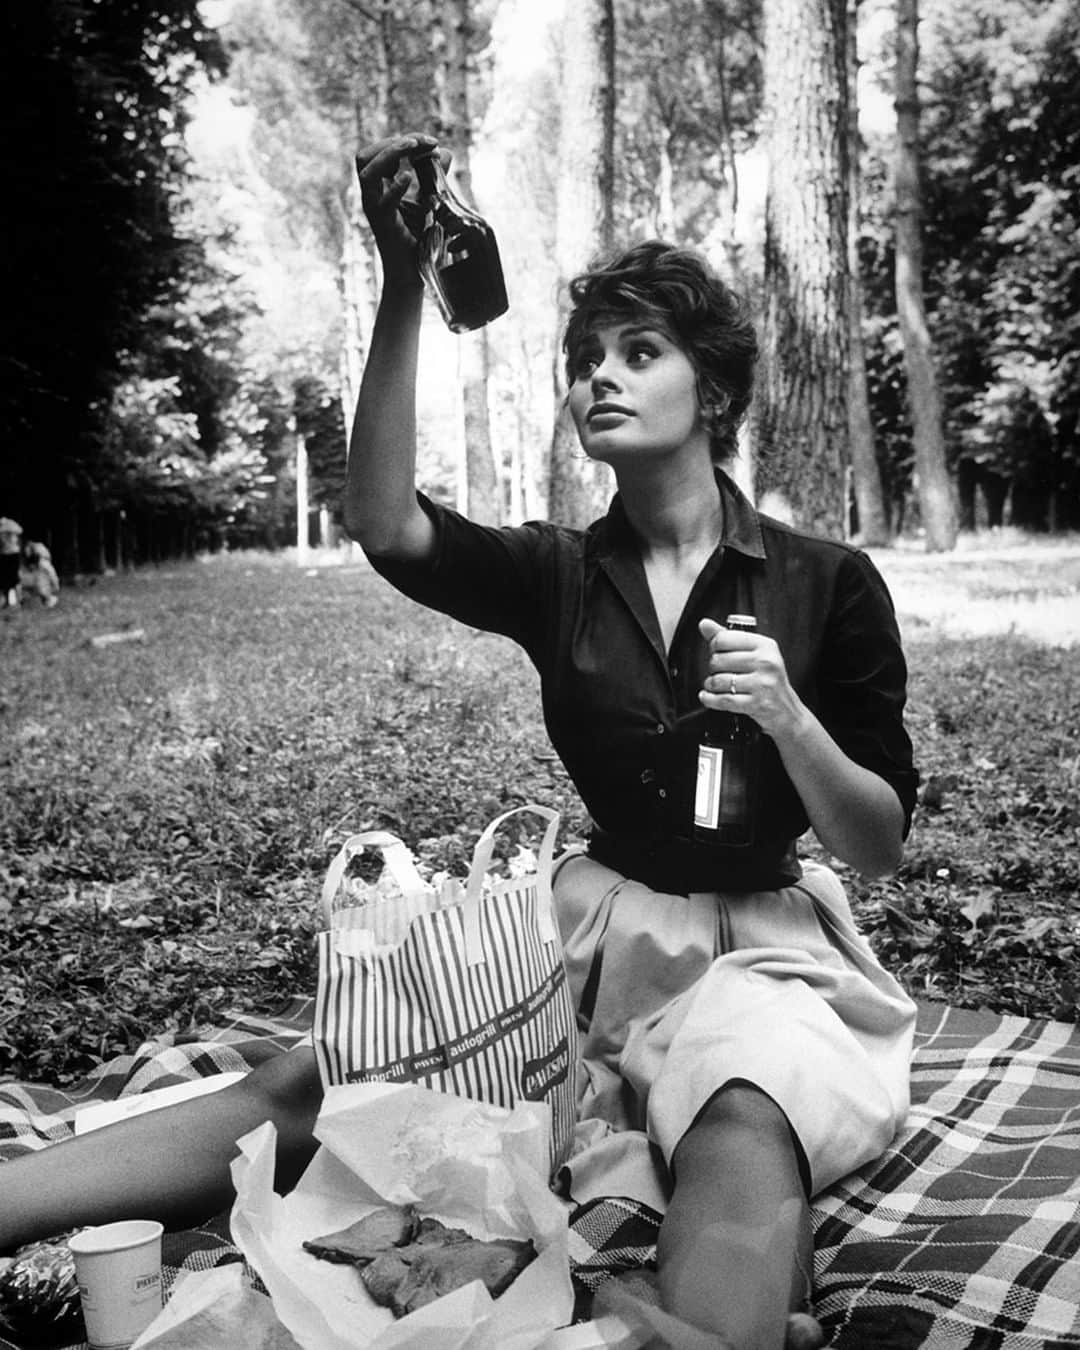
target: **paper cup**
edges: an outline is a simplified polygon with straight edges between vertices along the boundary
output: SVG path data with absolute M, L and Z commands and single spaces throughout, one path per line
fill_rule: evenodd
M 73 1254 L 90 1350 L 127 1350 L 159 1313 L 162 1306 L 161 1245 L 163 1227 L 160 1222 L 148 1220 L 132 1220 L 113 1223 L 85 1230 L 69 1239 L 68 1246 Z

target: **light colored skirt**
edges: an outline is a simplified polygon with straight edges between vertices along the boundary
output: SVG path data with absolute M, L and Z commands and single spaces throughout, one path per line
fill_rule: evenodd
M 841 883 L 827 867 L 806 862 L 800 883 L 777 891 L 742 894 L 701 893 L 684 896 L 657 893 L 572 849 L 558 861 L 554 891 L 571 987 L 579 1007 L 585 998 L 579 1076 L 577 1146 L 569 1164 L 569 1193 L 577 1203 L 599 1195 L 628 1195 L 663 1210 L 669 1191 L 668 1167 L 676 1145 L 714 1094 L 730 1080 L 745 1080 L 767 1093 L 782 1109 L 804 1152 L 812 1195 L 882 1153 L 907 1115 L 915 1006 L 858 933 Z

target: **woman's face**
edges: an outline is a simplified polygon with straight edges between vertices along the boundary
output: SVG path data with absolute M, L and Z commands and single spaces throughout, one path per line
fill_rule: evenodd
M 628 457 L 640 459 L 669 455 L 688 447 L 709 454 L 709 435 L 701 419 L 695 367 L 683 350 L 654 320 L 629 318 L 599 324 L 584 335 L 573 362 L 569 405 L 585 454 L 616 467 Z

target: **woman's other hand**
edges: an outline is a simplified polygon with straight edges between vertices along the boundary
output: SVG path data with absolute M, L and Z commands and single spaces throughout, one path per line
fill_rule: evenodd
M 904 815 L 897 793 L 881 776 L 849 759 L 791 687 L 782 654 L 774 640 L 758 633 L 730 630 L 707 618 L 698 627 L 709 648 L 708 671 L 700 697 L 705 708 L 750 715 L 773 740 L 819 840 L 828 851 L 869 878 L 894 871 L 902 854 Z
M 709 618 L 699 622 L 699 630 L 709 649 L 707 673 L 700 696 L 703 706 L 715 710 L 750 715 L 766 733 L 777 741 L 798 729 L 808 712 L 790 683 L 782 654 L 775 640 L 758 633 L 728 629 Z
M 386 278 L 396 283 L 404 281 L 420 285 L 417 267 L 417 237 L 407 222 L 409 194 L 415 191 L 417 180 L 409 160 L 412 153 L 433 149 L 438 145 L 434 137 L 417 133 L 384 138 L 363 148 L 356 155 L 356 166 L 361 192 L 361 202 L 381 257 Z M 439 151 L 444 165 L 449 163 L 448 153 Z

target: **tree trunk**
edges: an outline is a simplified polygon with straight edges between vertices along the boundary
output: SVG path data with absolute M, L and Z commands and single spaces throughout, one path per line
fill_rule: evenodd
M 668 241 L 675 241 L 674 168 L 671 153 L 672 133 L 670 127 L 664 127 L 659 146 L 659 156 L 660 160 L 656 198 L 656 234 L 658 238 Z
M 559 156 L 556 208 L 556 252 L 560 282 L 559 324 L 553 364 L 556 416 L 551 450 L 548 513 L 553 522 L 582 527 L 602 512 L 611 489 L 610 470 L 585 458 L 566 406 L 561 335 L 567 311 L 566 286 L 571 277 L 590 264 L 596 254 L 610 252 L 613 241 L 615 26 L 613 0 L 583 0 L 568 8 L 562 36 Z
M 861 544 L 871 546 L 888 544 L 890 538 L 880 470 L 876 455 L 868 390 L 863 327 L 863 302 L 858 247 L 860 223 L 860 138 L 857 89 L 858 66 L 857 22 L 859 0 L 848 0 L 847 33 L 849 96 L 849 207 L 848 230 L 850 341 L 849 378 L 849 429 L 851 461 L 857 517 L 857 535 Z
M 350 426 L 358 395 L 365 360 L 374 323 L 376 290 L 375 263 L 370 242 L 371 237 L 361 208 L 359 183 L 353 173 L 346 195 L 346 222 L 344 236 L 342 264 L 343 322 L 341 361 L 341 396 L 346 427 Z
M 755 423 L 757 489 L 767 509 L 782 510 L 799 527 L 840 538 L 846 520 L 845 469 L 849 459 L 848 372 L 850 337 L 847 240 L 848 218 L 848 104 L 846 0 L 765 0 L 765 98 L 769 168 L 766 210 L 764 356 Z
M 379 286 L 377 252 L 362 210 L 358 180 L 353 169 L 345 196 L 345 220 L 342 264 L 343 324 L 340 360 L 341 392 L 345 428 L 351 425 L 374 321 Z M 375 75 L 366 72 L 358 79 L 353 105 L 357 149 L 387 133 L 390 94 L 394 83 L 391 35 L 386 22 L 386 5 L 382 4 L 377 14 L 356 16 L 364 48 L 371 56 Z
M 922 278 L 921 199 L 919 178 L 917 65 L 918 61 L 918 0 L 898 0 L 896 86 L 897 136 L 895 166 L 896 229 L 895 292 L 907 372 L 908 402 L 913 428 L 915 475 L 927 551 L 947 551 L 955 548 L 957 532 L 956 505 L 946 463 L 942 407 L 925 310 Z
M 309 559 L 309 493 L 308 458 L 305 437 L 297 431 L 295 437 L 296 513 L 296 560 L 298 565 L 307 566 Z
M 488 331 L 486 327 L 458 338 L 462 384 L 468 516 L 479 523 L 492 524 L 502 520 L 501 497 L 491 437 L 488 398 L 488 377 L 490 364 Z M 445 135 L 453 149 L 455 176 L 460 194 L 470 205 L 474 200 L 471 169 L 472 126 L 469 87 L 469 46 L 473 29 L 472 0 L 454 0 L 439 11 L 444 37 L 444 105 L 440 113 Z

